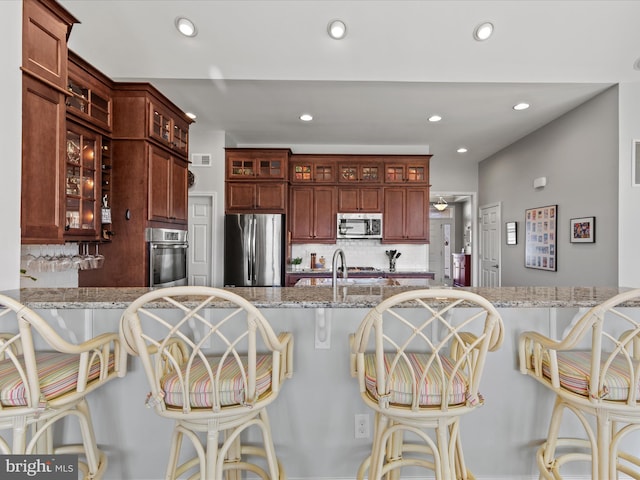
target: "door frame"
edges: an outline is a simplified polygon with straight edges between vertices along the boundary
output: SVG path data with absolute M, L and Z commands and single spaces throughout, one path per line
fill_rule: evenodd
M 189 220 L 191 213 L 189 208 L 191 204 L 190 200 L 192 197 L 207 198 L 211 201 L 211 207 L 209 220 L 211 229 L 211 243 L 209 246 L 210 250 L 209 255 L 210 263 L 208 267 L 208 271 L 211 285 L 215 285 L 214 268 L 216 261 L 214 257 L 214 252 L 219 251 L 216 247 L 218 242 L 217 233 L 218 228 L 215 221 L 216 217 L 217 199 L 217 192 L 209 191 L 211 192 L 188 192 L 188 210 L 187 220 Z M 188 261 L 187 275 L 189 275 L 190 267 L 190 261 Z M 188 223 L 187 228 L 189 229 L 190 225 Z M 189 254 L 189 260 L 191 257 Z

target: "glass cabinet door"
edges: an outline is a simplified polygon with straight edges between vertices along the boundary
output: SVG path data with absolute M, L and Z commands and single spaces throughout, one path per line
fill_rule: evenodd
M 96 236 L 96 213 L 97 157 L 98 136 L 85 129 L 68 124 L 67 137 L 66 165 L 65 206 L 66 210 L 65 214 L 66 222 L 65 229 L 69 235 Z

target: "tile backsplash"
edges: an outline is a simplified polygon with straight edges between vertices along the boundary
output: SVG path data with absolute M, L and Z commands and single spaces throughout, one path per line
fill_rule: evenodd
M 402 254 L 396 261 L 396 271 L 429 271 L 429 244 L 383 244 L 378 240 L 344 239 L 346 240 L 337 240 L 337 244 L 293 244 L 291 251 L 292 258 L 302 257 L 302 269 L 310 268 L 311 253 L 315 253 L 317 261 L 324 256 L 326 268 L 330 268 L 335 248 L 340 248 L 345 252 L 347 267 L 373 267 L 385 270 L 389 269 L 389 261 L 385 250 L 396 250 Z

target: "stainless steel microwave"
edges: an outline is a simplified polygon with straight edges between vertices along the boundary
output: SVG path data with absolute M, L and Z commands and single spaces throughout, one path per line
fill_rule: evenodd
M 337 239 L 382 239 L 382 213 L 338 213 L 337 218 Z

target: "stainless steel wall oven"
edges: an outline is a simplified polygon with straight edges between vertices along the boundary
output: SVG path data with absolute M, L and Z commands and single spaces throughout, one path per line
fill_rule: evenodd
M 161 228 L 148 228 L 146 231 L 146 240 L 148 244 L 149 258 L 149 287 L 163 287 L 187 285 L 188 281 L 187 272 L 187 258 L 188 250 L 187 231 Z

